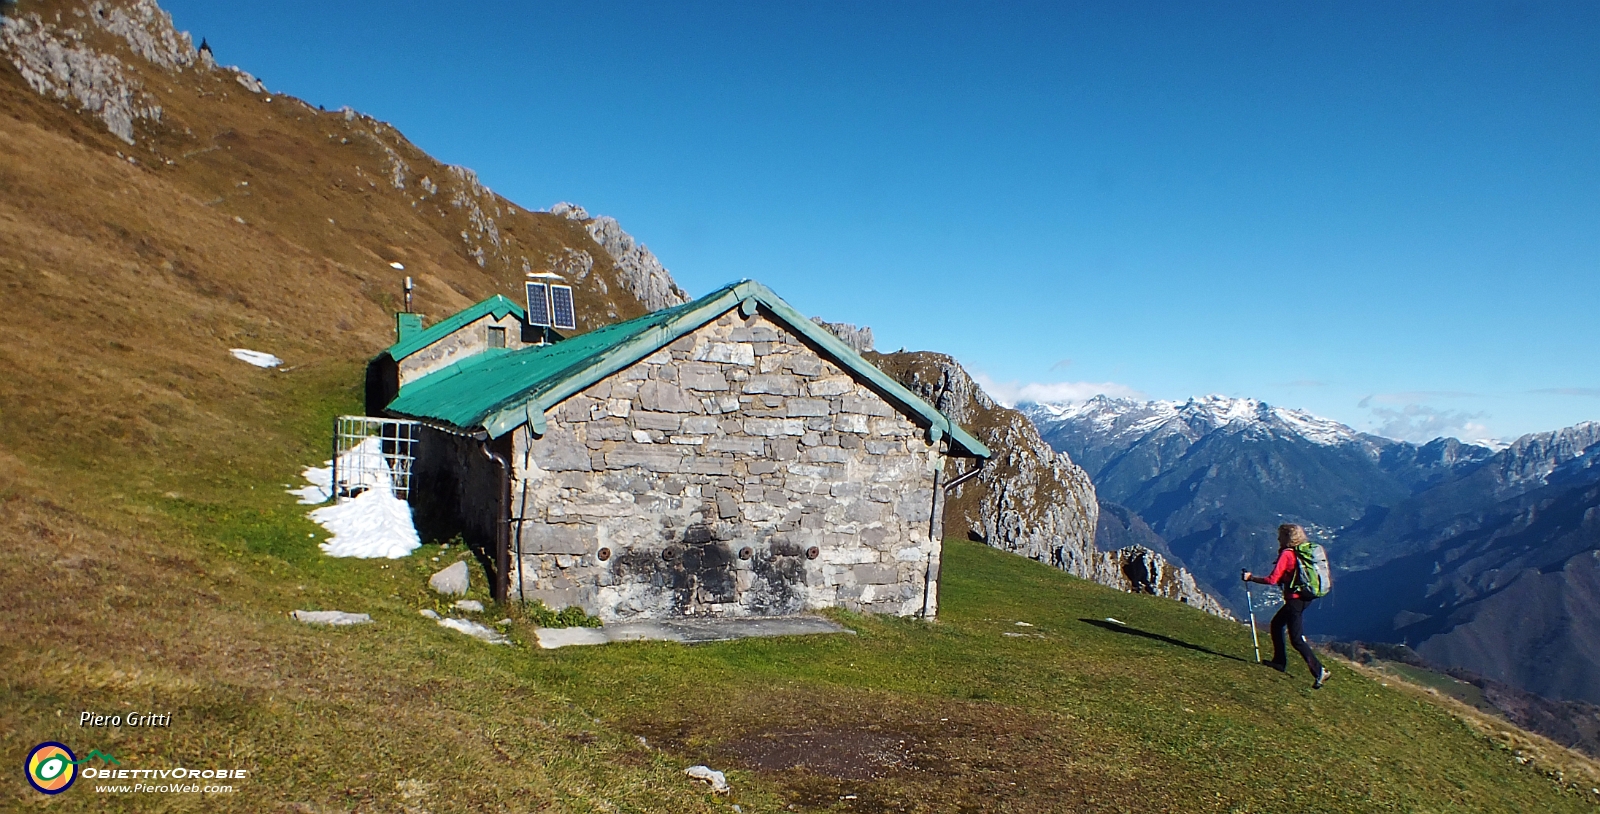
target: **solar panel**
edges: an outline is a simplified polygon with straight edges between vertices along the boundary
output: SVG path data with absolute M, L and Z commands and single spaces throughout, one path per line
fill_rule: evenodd
M 575 330 L 576 326 L 573 293 L 571 286 L 553 285 L 550 288 L 552 307 L 553 327 L 565 330 Z
M 548 284 L 541 282 L 526 282 L 527 296 L 527 320 L 529 325 L 540 327 L 551 327 L 551 321 L 550 317 L 551 313 Z

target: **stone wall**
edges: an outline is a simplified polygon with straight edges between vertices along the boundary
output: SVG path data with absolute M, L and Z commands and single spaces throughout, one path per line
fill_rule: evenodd
M 514 314 L 508 314 L 498 321 L 488 314 L 401 360 L 398 365 L 399 385 L 403 385 L 488 349 L 488 330 L 491 325 L 505 330 L 506 348 L 512 350 L 524 347 L 523 324 Z
M 546 412 L 547 432 L 530 443 L 526 426 L 515 432 L 512 542 L 522 555 L 510 588 L 555 607 L 577 604 L 606 620 L 683 615 L 776 615 L 829 606 L 903 615 L 935 612 L 939 555 L 934 479 L 943 457 L 920 427 L 880 396 L 762 311 L 747 319 L 734 310 Z
M 459 533 L 486 566 L 492 563 L 497 524 L 505 512 L 499 469 L 483 452 L 483 443 L 477 439 L 422 426 L 413 471 L 411 500 L 415 525 L 422 539 L 446 541 Z M 509 456 L 511 444 L 503 440 L 490 443 L 490 448 L 503 456 Z

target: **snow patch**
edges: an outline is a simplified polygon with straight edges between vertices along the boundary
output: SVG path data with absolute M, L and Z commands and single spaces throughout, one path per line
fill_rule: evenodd
M 304 623 L 311 624 L 334 626 L 346 626 L 372 623 L 371 615 L 364 613 L 351 613 L 339 611 L 319 611 L 297 610 L 290 613 L 291 617 Z
M 332 469 L 330 460 L 322 467 L 306 467 L 302 472 L 302 476 L 307 480 L 309 485 L 295 489 L 287 490 L 289 494 L 298 496 L 300 498 L 297 502 L 303 505 L 315 505 L 327 502 L 332 495 L 331 487 Z
M 415 528 L 410 505 L 394 496 L 391 477 L 379 438 L 374 437 L 339 455 L 340 473 L 357 473 L 343 479 L 344 488 L 355 495 L 351 500 L 311 511 L 308 516 L 334 535 L 318 547 L 331 556 L 400 559 L 420 547 L 420 538 Z M 299 497 L 299 503 L 309 505 L 324 503 L 333 497 L 333 468 L 330 460 L 322 467 L 306 467 L 302 473 L 309 485 L 287 491 Z
M 272 368 L 282 365 L 283 360 L 271 354 L 242 348 L 234 348 L 229 351 L 235 358 L 257 367 L 264 368 Z
M 312 511 L 308 516 L 334 535 L 319 546 L 324 552 L 334 557 L 380 558 L 396 559 L 404 557 L 421 546 L 419 535 L 414 526 L 410 506 L 385 489 L 371 489 L 348 501 Z
M 355 494 L 374 489 L 392 490 L 392 477 L 380 438 L 372 437 L 339 455 L 339 471 L 344 474 L 343 483 L 347 492 Z M 295 489 L 289 489 L 288 493 L 300 497 L 299 504 L 312 505 L 324 503 L 333 497 L 333 461 L 325 461 L 321 467 L 306 467 L 301 474 L 309 485 Z

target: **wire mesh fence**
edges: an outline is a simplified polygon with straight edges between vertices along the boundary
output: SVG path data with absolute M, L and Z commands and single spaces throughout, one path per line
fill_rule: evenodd
M 385 489 L 401 500 L 408 500 L 420 424 L 414 421 L 362 416 L 339 416 L 334 419 L 332 490 L 336 500 L 343 502 L 372 489 Z

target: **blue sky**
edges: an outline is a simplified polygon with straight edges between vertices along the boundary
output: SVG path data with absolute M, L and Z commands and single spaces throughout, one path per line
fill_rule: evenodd
M 654 251 L 692 295 L 744 276 L 764 281 L 805 312 L 873 327 L 880 349 L 933 349 L 953 354 L 1004 398 L 1081 396 L 1098 391 L 1174 400 L 1209 393 L 1262 398 L 1396 437 L 1508 437 L 1600 417 L 1600 3 L 774 3 L 230 3 L 166 0 L 178 27 L 209 39 L 219 60 L 258 74 L 271 89 L 333 108 L 348 105 L 391 123 L 440 160 L 473 167 L 494 190 L 530 209 L 568 200 L 613 217 Z

